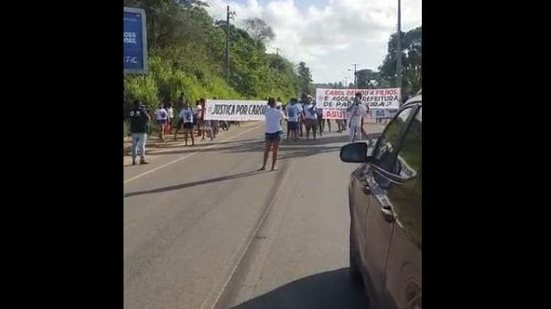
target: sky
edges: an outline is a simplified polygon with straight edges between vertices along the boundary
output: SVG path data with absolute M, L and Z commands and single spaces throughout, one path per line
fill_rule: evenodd
M 275 32 L 276 38 L 267 45 L 268 52 L 275 52 L 277 47 L 280 54 L 297 64 L 302 60 L 311 69 L 313 83 L 344 82 L 346 77 L 348 82 L 353 81 L 353 64 L 357 63 L 357 70 L 364 69 L 377 70 L 386 55 L 388 41 L 392 33 L 396 32 L 397 12 L 397 1 L 387 0 L 205 0 L 209 5 L 207 11 L 216 20 L 226 18 L 226 5 L 230 4 L 230 10 L 237 12 L 234 21 L 238 26 L 242 20 L 257 17 L 265 21 Z M 402 0 L 402 32 L 421 26 L 421 0 Z

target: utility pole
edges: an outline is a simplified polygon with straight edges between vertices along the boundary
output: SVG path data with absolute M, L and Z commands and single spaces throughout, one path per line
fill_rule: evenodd
M 398 0 L 398 10 L 397 31 L 397 67 L 396 71 L 397 75 L 396 86 L 399 90 L 400 99 L 401 99 L 402 89 L 402 55 L 401 50 L 402 52 L 401 43 L 401 0 Z
M 357 65 L 360 65 L 358 64 L 354 63 L 356 64 L 352 64 L 353 67 L 354 65 L 354 88 L 357 89 L 357 80 L 356 73 Z
M 226 37 L 227 35 L 226 42 L 226 82 L 229 83 L 230 71 L 229 52 L 229 36 L 230 26 L 229 28 L 230 22 L 230 13 L 229 4 L 227 7 L 227 11 L 226 30 Z

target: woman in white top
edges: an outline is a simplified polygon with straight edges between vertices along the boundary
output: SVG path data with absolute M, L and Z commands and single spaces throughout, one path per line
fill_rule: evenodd
M 282 110 L 276 108 L 276 100 L 273 98 L 269 98 L 268 103 L 268 107 L 265 113 L 265 123 L 266 127 L 265 132 L 266 147 L 264 153 L 264 158 L 262 167 L 260 169 L 261 171 L 265 169 L 269 154 L 270 150 L 272 150 L 272 171 L 277 170 L 275 166 L 277 159 L 277 153 L 283 130 L 281 126 L 281 119 L 287 119 L 285 115 Z
M 167 106 L 166 110 L 168 114 L 168 122 L 166 126 L 166 128 L 167 134 L 171 134 L 172 130 L 172 126 L 174 125 L 174 113 L 173 104 L 170 100 L 166 105 Z

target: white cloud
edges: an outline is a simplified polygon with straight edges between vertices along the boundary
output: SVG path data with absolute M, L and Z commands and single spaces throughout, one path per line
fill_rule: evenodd
M 300 10 L 295 0 L 281 0 L 265 1 L 261 4 L 258 0 L 236 1 L 210 0 L 208 11 L 216 20 L 225 18 L 226 7 L 229 3 L 231 11 L 236 11 L 236 23 L 248 18 L 257 17 L 262 19 L 273 28 L 277 38 L 267 46 L 274 51 L 276 46 L 283 55 L 295 62 L 305 61 L 310 68 L 315 82 L 333 82 L 343 80 L 346 73 L 350 81 L 352 74 L 347 71 L 352 63 L 360 63 L 359 68 L 377 69 L 386 55 L 386 45 L 391 34 L 396 31 L 397 1 L 381 0 L 334 0 L 322 1 L 309 6 L 307 10 Z M 402 0 L 402 30 L 406 31 L 421 25 L 421 0 Z

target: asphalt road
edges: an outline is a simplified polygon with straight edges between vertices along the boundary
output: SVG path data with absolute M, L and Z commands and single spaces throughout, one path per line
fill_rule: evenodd
M 316 141 L 282 142 L 278 163 L 279 171 L 256 172 L 261 165 L 263 146 L 263 123 L 251 123 L 224 133 L 215 140 L 192 148 L 173 144 L 148 157 L 150 165 L 128 166 L 129 159 L 125 157 L 124 206 L 124 305 L 128 309 L 156 308 L 366 308 L 367 301 L 362 291 L 352 287 L 348 279 L 348 247 L 349 217 L 346 191 L 349 174 L 358 165 L 339 162 L 338 154 L 340 147 L 347 142 L 348 133 L 326 133 Z M 368 128 L 370 134 L 380 132 L 380 126 L 373 125 Z

